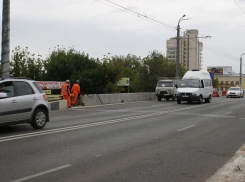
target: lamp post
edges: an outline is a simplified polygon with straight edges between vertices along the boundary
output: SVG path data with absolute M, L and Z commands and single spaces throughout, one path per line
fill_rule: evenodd
M 243 53 L 240 58 L 240 86 L 241 88 L 242 78 L 242 57 L 245 53 Z
M 177 46 L 176 61 L 176 79 L 179 79 L 179 40 L 180 28 L 179 23 L 183 20 L 189 20 L 187 19 L 182 19 L 187 15 L 183 15 L 179 20 L 178 22 L 177 29 Z

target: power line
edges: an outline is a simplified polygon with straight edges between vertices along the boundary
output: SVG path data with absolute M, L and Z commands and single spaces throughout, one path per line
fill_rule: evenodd
M 242 11 L 245 15 L 245 12 L 239 5 L 235 0 L 233 0 Z
M 171 31 L 175 31 L 175 28 L 172 26 L 162 22 L 149 17 L 150 16 L 146 16 L 146 14 L 138 13 L 138 12 L 131 9 L 125 7 L 120 4 L 115 3 L 109 0 L 103 0 L 111 4 L 120 8 L 122 8 L 118 10 L 121 10 L 125 12 L 130 12 L 130 14 L 133 14 L 138 16 L 139 17 L 144 18 L 142 19 L 147 19 L 158 24 L 159 25 L 163 26 L 162 27 L 167 29 Z M 101 1 L 95 0 L 97 1 L 102 3 Z M 105 4 L 104 2 L 103 4 Z M 107 3 L 106 5 L 108 5 Z M 112 5 L 111 7 L 113 7 Z M 117 7 L 116 9 L 118 9 Z
M 241 3 L 244 9 L 245 9 L 245 8 L 241 0 L 239 0 Z
M 140 18 L 150 22 L 174 32 L 176 31 L 175 27 L 172 26 L 157 20 L 156 19 L 155 17 L 153 18 L 147 15 L 146 17 L 146 13 L 140 10 L 139 9 L 139 12 L 133 10 L 134 9 L 132 9 L 125 7 L 117 1 L 117 3 L 113 2 L 109 0 L 103 0 L 107 2 L 107 3 L 96 0 L 97 1 L 106 5 L 117 9 L 123 11 L 132 15 L 136 15 Z M 235 58 L 225 51 L 225 52 L 211 46 L 203 43 L 204 46 L 203 47 L 209 51 L 219 56 L 224 57 L 230 59 L 237 60 L 235 61 L 239 60 Z M 133 7 L 132 5 L 128 3 L 123 0 L 120 0 L 127 4 Z M 199 42 L 197 42 L 191 38 L 189 39 L 196 42 L 197 43 Z M 139 13 L 140 12 L 142 12 L 145 14 Z M 137 7 L 136 9 L 138 9 Z

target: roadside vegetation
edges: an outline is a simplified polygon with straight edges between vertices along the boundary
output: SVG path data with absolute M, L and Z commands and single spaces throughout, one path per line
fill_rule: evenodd
M 157 77 L 175 77 L 176 66 L 175 62 L 169 62 L 167 58 L 157 51 L 150 52 L 148 56 L 144 58 L 139 57 L 135 55 L 129 54 L 125 56 L 111 56 L 109 52 L 102 60 L 89 57 L 89 55 L 83 52 L 77 51 L 72 47 L 67 50 L 58 46 L 49 54 L 47 58 L 43 58 L 39 55 L 32 54 L 29 52 L 27 47 L 23 49 L 19 46 L 12 51 L 10 66 L 10 76 L 19 77 L 27 77 L 39 81 L 64 81 L 68 79 L 73 83 L 78 79 L 80 82 L 82 93 L 87 94 L 118 93 L 123 92 L 127 92 L 127 87 L 118 87 L 116 83 L 122 77 L 130 78 L 130 92 L 154 92 L 157 81 Z M 181 78 L 187 70 L 181 65 L 179 67 L 179 74 Z

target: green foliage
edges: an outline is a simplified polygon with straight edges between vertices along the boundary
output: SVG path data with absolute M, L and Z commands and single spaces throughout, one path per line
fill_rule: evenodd
M 157 81 L 157 77 L 175 77 L 176 63 L 174 62 L 169 62 L 167 58 L 166 58 L 160 53 L 156 51 L 153 51 L 145 58 L 141 61 L 141 66 L 139 69 L 139 73 L 137 77 L 137 85 L 134 85 L 134 90 L 138 92 L 153 92 L 155 89 L 156 83 Z M 179 67 L 180 73 L 181 78 L 187 70 L 181 65 Z
M 13 54 L 11 58 L 12 58 L 10 62 L 10 76 L 17 77 L 27 77 L 36 80 L 42 80 L 44 75 L 43 62 L 40 55 L 38 55 L 38 58 L 35 58 L 35 54 L 31 54 L 28 50 L 28 47 L 24 48 L 26 49 L 21 49 L 19 45 L 18 47 L 16 47 L 14 51 L 12 51 Z
M 218 88 L 219 86 L 219 81 L 217 77 L 215 78 L 214 79 L 213 88 Z
M 151 52 L 148 56 L 142 59 L 134 55 L 130 54 L 126 56 L 110 56 L 109 52 L 102 60 L 91 58 L 87 54 L 76 51 L 73 46 L 67 50 L 59 47 L 55 48 L 45 60 L 41 59 L 41 55 L 37 58 L 26 49 L 21 49 L 18 45 L 13 52 L 11 63 L 11 76 L 25 77 L 29 77 L 33 79 L 47 81 L 64 81 L 69 79 L 73 85 L 76 80 L 80 80 L 81 92 L 85 94 L 118 93 L 123 92 L 128 92 L 128 87 L 118 87 L 116 82 L 125 77 L 130 79 L 130 92 L 153 92 L 157 81 L 157 77 L 175 77 L 175 72 L 176 66 L 175 62 L 170 62 L 160 53 L 156 51 Z M 187 70 L 180 64 L 179 69 L 180 76 L 183 76 Z

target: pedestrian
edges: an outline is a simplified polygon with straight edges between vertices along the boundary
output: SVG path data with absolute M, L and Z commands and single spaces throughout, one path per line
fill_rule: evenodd
M 70 108 L 71 108 L 70 95 L 70 84 L 69 86 L 70 82 L 69 80 L 66 80 L 66 83 L 63 84 L 61 88 L 61 93 L 63 97 L 64 100 L 67 100 L 67 107 Z
M 76 80 L 75 84 L 73 84 L 73 86 L 71 90 L 72 94 L 73 94 L 72 103 L 74 105 L 78 105 L 78 96 L 80 96 L 80 89 L 79 82 L 80 84 L 79 80 Z

